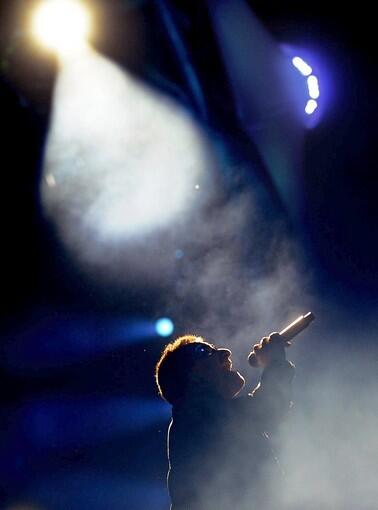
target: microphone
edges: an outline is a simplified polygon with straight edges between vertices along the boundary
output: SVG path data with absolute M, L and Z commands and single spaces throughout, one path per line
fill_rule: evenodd
M 314 314 L 311 311 L 306 314 L 300 316 L 281 331 L 277 334 L 281 337 L 274 341 L 288 342 L 305 329 L 315 318 Z M 250 365 L 254 367 L 259 367 L 258 362 L 255 354 L 252 350 L 248 357 L 248 361 Z

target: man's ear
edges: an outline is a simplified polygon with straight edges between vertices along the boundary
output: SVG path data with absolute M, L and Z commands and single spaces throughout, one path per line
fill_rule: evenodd
M 194 382 L 198 382 L 204 380 L 203 373 L 204 375 L 204 368 L 202 364 L 203 363 L 198 363 L 194 363 L 193 367 L 191 369 L 189 376 L 189 380 L 193 381 Z

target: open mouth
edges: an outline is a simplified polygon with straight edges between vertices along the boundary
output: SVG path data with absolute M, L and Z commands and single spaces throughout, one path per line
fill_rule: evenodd
M 223 368 L 226 370 L 231 371 L 232 369 L 232 363 L 231 361 L 227 361 L 223 364 Z

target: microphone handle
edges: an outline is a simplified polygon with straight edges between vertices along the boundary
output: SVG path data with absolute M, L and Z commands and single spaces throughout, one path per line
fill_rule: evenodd
M 283 342 L 287 342 L 293 339 L 297 335 L 305 329 L 315 318 L 314 314 L 312 312 L 308 312 L 307 314 L 299 316 L 298 318 L 281 331 L 279 333 L 280 338 L 278 340 Z M 248 357 L 248 361 L 250 365 L 254 367 L 259 367 L 258 362 L 255 354 L 252 350 Z

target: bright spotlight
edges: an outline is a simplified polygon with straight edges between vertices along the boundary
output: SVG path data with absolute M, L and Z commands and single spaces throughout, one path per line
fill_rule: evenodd
M 312 72 L 312 68 L 301 58 L 297 56 L 295 56 L 292 60 L 293 65 L 299 70 L 302 75 L 307 76 L 311 75 Z
M 56 50 L 59 54 L 64 55 L 74 52 L 82 46 L 89 34 L 90 25 L 89 14 L 82 4 L 75 0 L 45 0 L 36 10 L 33 20 L 33 32 L 38 39 L 46 46 L 51 49 Z
M 316 99 L 318 98 L 320 94 L 318 80 L 316 76 L 312 75 L 307 78 L 307 81 L 309 94 L 312 99 Z
M 318 56 L 308 52 L 308 50 L 301 48 L 297 48 L 289 44 L 282 44 L 280 46 L 284 54 L 289 57 L 292 65 L 301 75 L 306 82 L 307 96 L 303 104 L 304 112 L 303 121 L 305 126 L 310 129 L 317 125 L 324 113 L 325 105 L 327 100 L 327 88 L 329 88 L 329 80 L 324 72 L 324 65 Z M 303 58 L 298 55 L 303 53 Z M 310 60 L 311 65 L 307 64 Z M 326 88 L 326 94 L 323 92 Z
M 158 335 L 163 337 L 167 337 L 171 335 L 173 333 L 174 329 L 174 325 L 172 321 L 168 318 L 161 318 L 156 321 L 156 323 L 155 328 Z
M 307 83 L 308 93 L 310 97 L 307 102 L 305 107 L 305 111 L 307 115 L 312 115 L 317 108 L 319 104 L 314 99 L 318 99 L 320 94 L 318 78 L 312 74 L 312 69 L 301 57 L 295 56 L 292 60 L 292 64 L 296 67 L 303 76 L 307 76 Z
M 59 234 L 71 255 L 86 270 L 103 271 L 103 278 L 117 281 L 145 283 L 148 274 L 149 281 L 164 281 L 172 270 L 172 262 L 178 262 L 184 254 L 187 234 L 186 226 L 192 230 L 192 222 L 204 214 L 206 204 L 216 196 L 219 190 L 219 162 L 206 134 L 190 115 L 175 101 L 148 86 L 94 51 L 88 46 L 78 57 L 65 59 L 61 67 L 55 87 L 53 109 L 44 162 L 44 175 L 41 184 L 41 198 L 46 216 L 56 224 Z
M 305 109 L 305 112 L 309 115 L 310 115 L 316 110 L 318 106 L 317 102 L 313 99 L 309 99 L 307 102 Z

